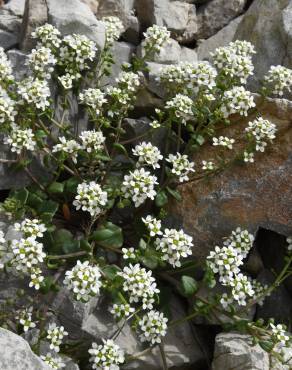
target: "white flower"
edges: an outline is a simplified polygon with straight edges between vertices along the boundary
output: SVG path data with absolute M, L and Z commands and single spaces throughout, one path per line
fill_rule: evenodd
M 161 220 L 159 220 L 149 215 L 145 218 L 142 218 L 143 223 L 145 224 L 149 232 L 151 237 L 153 237 L 157 235 L 161 235 L 163 234 L 161 230 Z
M 81 148 L 80 144 L 78 143 L 74 140 L 67 140 L 64 136 L 59 138 L 60 143 L 53 146 L 52 150 L 53 154 L 55 152 L 61 152 L 66 153 L 71 155 L 69 156 L 68 157 L 75 163 L 77 163 L 77 160 L 78 152 Z
M 62 86 L 65 90 L 69 90 L 73 88 L 73 81 L 79 78 L 79 76 L 76 77 L 76 76 L 69 73 L 67 73 L 61 76 L 58 76 L 58 79 Z
M 141 83 L 140 82 L 140 78 L 138 74 L 132 72 L 128 72 L 122 71 L 124 72 L 121 72 L 116 80 L 117 83 L 119 88 L 126 91 L 133 93 L 136 92 Z
M 54 70 L 54 65 L 55 65 L 57 61 L 55 57 L 53 55 L 50 49 L 46 47 L 39 47 L 41 48 L 33 49 L 30 53 L 26 62 L 34 73 L 36 77 L 42 78 L 45 79 L 49 79 L 51 76 L 51 74 Z
M 22 99 L 22 103 L 26 102 L 34 105 L 39 109 L 43 111 L 50 106 L 49 98 L 50 96 L 50 91 L 47 80 L 42 80 L 38 78 L 27 77 L 29 78 L 22 80 L 18 86 L 18 92 Z
M 174 267 L 181 267 L 181 261 L 180 263 L 181 258 L 185 258 L 192 254 L 192 249 L 193 245 L 192 241 L 192 237 L 186 234 L 183 230 L 169 229 L 165 229 L 162 237 L 155 240 L 156 249 L 162 253 L 162 259 L 166 261 Z
M 292 82 L 292 70 L 280 65 L 276 65 L 278 66 L 271 66 L 269 72 L 268 70 L 268 74 L 264 77 L 264 81 L 267 85 L 271 87 L 272 89 L 273 94 L 281 96 L 284 94 L 284 90 L 286 89 L 291 92 Z
M 161 338 L 165 336 L 167 331 L 167 325 L 168 319 L 164 316 L 162 312 L 152 310 L 147 312 L 138 323 L 141 333 L 139 337 L 142 342 L 148 341 L 153 345 L 161 342 Z
M 131 247 L 132 248 L 122 248 L 123 256 L 124 259 L 134 259 L 136 258 L 135 249 Z
M 222 99 L 223 105 L 219 108 L 225 118 L 232 114 L 238 113 L 241 115 L 247 116 L 248 110 L 255 106 L 254 100 L 252 94 L 241 86 L 234 86 L 231 90 L 225 91 Z
M 225 310 L 230 311 L 231 306 L 234 302 L 234 300 L 232 296 L 233 295 L 229 296 L 227 293 L 223 293 L 220 299 L 220 302 L 222 306 Z
M 13 123 L 15 119 L 15 116 L 17 113 L 15 109 L 15 103 L 1 87 L 0 89 L 0 124 L 7 123 Z
M 232 149 L 233 145 L 235 141 L 235 140 L 231 138 L 221 136 L 218 138 L 213 137 L 213 145 L 216 146 L 221 146 L 229 148 L 227 149 Z
M 63 326 L 57 326 L 56 323 L 51 323 L 53 324 L 50 324 L 48 329 L 47 330 L 47 334 L 46 338 L 50 341 L 50 349 L 56 352 L 59 352 L 60 350 L 60 346 L 63 340 L 64 336 L 68 336 L 68 332 L 66 332 Z
M 53 369 L 60 369 L 66 367 L 65 363 L 62 362 L 62 358 L 59 356 L 55 356 L 53 357 L 51 353 L 47 353 L 44 357 L 44 355 L 40 356 L 43 361 L 47 364 Z
M 226 246 L 230 246 L 236 249 L 241 254 L 243 258 L 246 258 L 253 245 L 254 240 L 254 236 L 247 231 L 249 230 L 243 230 L 239 227 L 232 231 L 231 235 L 225 239 L 223 244 Z
M 7 57 L 7 56 L 3 48 L 1 46 L 0 48 L 0 82 L 4 82 L 13 81 L 14 79 L 12 72 L 13 72 L 11 63 Z
M 156 129 L 161 127 L 161 124 L 158 122 L 160 121 L 154 120 L 148 124 L 153 128 Z
M 80 93 L 79 96 L 79 100 L 84 104 L 94 109 L 95 114 L 98 115 L 101 113 L 101 109 L 103 105 L 108 101 L 105 97 L 105 95 L 100 89 L 96 88 L 89 88 Z
M 172 168 L 171 171 L 174 175 L 178 177 L 180 182 L 181 182 L 189 180 L 189 175 L 191 172 L 195 172 L 194 167 L 194 162 L 189 161 L 188 156 L 183 154 L 177 153 L 176 155 L 170 154 L 166 160 L 168 162 L 172 164 Z
M 16 240 L 12 240 L 11 247 L 13 255 L 13 259 L 12 262 L 16 269 L 22 272 L 30 272 L 34 270 L 39 264 L 43 262 L 46 255 L 43 250 L 43 244 L 37 241 L 34 236 L 32 236 L 25 239 Z
M 36 327 L 36 323 L 32 320 L 32 307 L 30 307 L 23 310 L 18 311 L 16 318 L 23 327 L 24 332 L 27 332 L 29 329 L 34 328 Z
M 124 30 L 124 28 L 123 24 L 119 18 L 114 16 L 107 16 L 109 17 L 104 17 L 102 18 L 102 22 L 104 23 L 106 31 L 106 38 L 108 43 L 111 44 L 115 41 L 117 41 Z
M 239 273 L 234 276 L 229 282 L 229 284 L 232 288 L 232 296 L 237 303 L 241 306 L 245 306 L 247 304 L 247 300 L 252 297 L 254 297 L 255 292 L 252 284 L 251 279 L 241 273 Z
M 44 280 L 44 275 L 43 277 L 42 272 L 40 268 L 36 267 L 30 269 L 30 280 L 29 287 L 34 288 L 37 290 L 39 290 Z
M 33 237 L 38 238 L 36 237 L 42 238 L 44 233 L 47 229 L 43 223 L 37 219 L 29 219 L 25 218 L 21 223 L 15 223 L 14 225 L 14 229 L 23 233 L 25 237 Z
M 252 162 L 254 162 L 254 153 L 250 152 L 244 151 L 244 162 L 254 163 Z
M 91 131 L 85 131 L 81 132 L 80 138 L 82 143 L 80 147 L 90 153 L 94 151 L 101 151 L 103 148 L 105 140 L 105 138 L 102 132 L 93 130 Z
M 129 266 L 125 266 L 122 272 L 120 272 L 117 274 L 123 278 L 123 290 L 129 294 L 129 303 L 142 301 L 143 309 L 151 309 L 154 302 L 154 298 L 155 294 L 159 293 L 155 279 L 152 275 L 152 270 L 147 271 L 138 264 L 133 265 L 131 263 Z
M 207 161 L 203 160 L 202 163 L 202 170 L 206 170 L 211 171 L 214 169 L 214 163 L 211 161 Z
M 106 206 L 108 199 L 107 192 L 102 190 L 101 186 L 93 181 L 88 183 L 84 182 L 78 185 L 77 190 L 77 194 L 73 203 L 77 210 L 82 209 L 82 211 L 88 211 L 91 215 L 93 217 L 98 215 L 102 212 L 102 208 Z
M 97 345 L 96 343 L 92 343 L 92 348 L 88 350 L 89 354 L 91 355 L 90 360 L 92 364 L 92 369 L 113 370 L 119 370 L 119 364 L 121 364 L 125 361 L 124 352 L 119 346 L 115 344 L 113 340 L 109 339 L 103 339 L 103 345 Z
M 5 144 L 10 146 L 12 152 L 17 152 L 15 153 L 19 154 L 25 149 L 29 151 L 34 151 L 36 146 L 35 136 L 34 135 L 32 129 L 22 129 L 18 126 L 16 124 L 12 124 L 12 129 L 10 135 L 5 138 L 4 141 Z
M 134 149 L 132 150 L 134 155 L 139 157 L 138 160 L 138 164 L 141 165 L 145 164 L 153 167 L 153 169 L 160 168 L 160 164 L 158 162 L 164 158 L 161 154 L 160 150 L 155 146 L 150 143 L 143 142 L 137 145 L 136 145 Z
M 193 114 L 192 110 L 193 102 L 188 96 L 180 94 L 177 94 L 175 97 L 170 100 L 166 102 L 165 107 L 166 109 L 173 110 L 176 116 L 182 118 L 183 118 L 183 122 L 185 125 L 185 119 Z
M 70 291 L 72 291 L 76 300 L 86 302 L 92 297 L 99 295 L 99 292 L 102 284 L 100 280 L 101 276 L 100 269 L 96 266 L 91 266 L 88 261 L 82 262 L 78 260 L 76 265 L 70 270 L 65 272 L 65 276 L 64 283 Z
M 128 304 L 114 304 L 110 312 L 111 312 L 116 319 L 119 319 L 123 317 L 128 317 L 135 312 L 135 309 Z
M 53 25 L 49 24 L 44 25 L 36 28 L 34 32 L 31 33 L 31 37 L 40 40 L 41 45 L 45 46 L 46 47 L 53 48 L 53 47 L 57 48 L 59 47 L 61 42 L 60 38 L 59 38 L 61 34 L 58 29 L 56 29 Z
M 3 269 L 4 267 L 5 259 L 3 258 L 7 252 L 6 242 L 3 231 L 0 231 L 0 269 Z
M 245 56 L 251 56 L 252 54 L 256 54 L 256 53 L 254 45 L 247 41 L 243 40 L 237 40 L 235 41 L 230 43 L 229 45 L 237 54 Z
M 276 342 L 283 346 L 287 345 L 290 339 L 289 335 L 288 334 L 284 325 L 279 324 L 275 325 L 271 323 L 270 324 L 272 331 L 273 338 L 277 341 Z
M 287 251 L 292 251 L 292 236 L 290 236 L 286 238 L 286 242 L 288 243 L 287 249 L 289 250 Z
M 167 29 L 167 28 L 163 26 L 153 25 L 154 26 L 148 28 L 143 34 L 145 38 L 144 45 L 144 46 L 146 53 L 151 52 L 159 52 L 164 44 L 170 41 L 170 33 Z
M 128 175 L 125 175 L 123 181 L 121 190 L 125 198 L 131 198 L 137 208 L 147 200 L 145 199 L 149 198 L 153 200 L 156 195 L 156 191 L 154 189 L 154 185 L 158 184 L 156 176 L 152 175 L 147 171 L 143 168 L 135 170 Z
M 277 131 L 276 125 L 267 120 L 266 120 L 261 117 L 260 117 L 256 119 L 255 120 L 248 123 L 248 127 L 245 129 L 248 134 L 252 135 L 256 143 L 256 151 L 260 151 L 262 152 L 264 151 L 268 141 L 272 142 L 276 135 L 275 135 Z

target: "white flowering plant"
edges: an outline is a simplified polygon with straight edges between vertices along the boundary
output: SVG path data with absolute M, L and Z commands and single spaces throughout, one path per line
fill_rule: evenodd
M 71 339 L 66 327 L 55 322 L 45 325 L 56 308 L 50 307 L 52 297 L 63 287 L 74 302 L 82 305 L 107 294 L 112 300 L 110 312 L 119 325 L 117 333 L 99 343 L 87 343 L 87 359 L 93 369 L 116 370 L 124 363 L 135 359 L 138 355 L 128 354 L 114 341 L 127 323 L 149 350 L 158 345 L 165 363 L 164 345 L 168 328 L 189 320 L 198 315 L 209 317 L 214 310 L 231 318 L 230 327 L 250 333 L 255 341 L 276 355 L 276 346 L 289 346 L 291 339 L 283 325 L 260 321 L 242 321 L 236 311 L 261 303 L 291 272 L 291 238 L 287 252 L 287 263 L 274 284 L 268 287 L 249 277 L 242 268 L 253 245 L 253 236 L 246 230 L 237 229 L 210 253 L 204 267 L 204 279 L 196 281 L 193 271 L 196 261 L 191 257 L 195 246 L 192 237 L 181 228 L 174 228 L 168 221 L 168 203 L 181 200 L 180 186 L 187 182 L 195 182 L 218 173 L 238 160 L 250 166 L 276 137 L 277 126 L 260 115 L 249 122 L 238 137 L 223 136 L 220 130 L 257 111 L 255 96 L 244 87 L 253 73 L 252 56 L 255 52 L 253 45 L 244 41 L 236 41 L 214 51 L 211 62 L 182 62 L 175 66 L 165 66 L 160 72 L 159 79 L 166 93 L 162 104 L 154 109 L 148 129 L 139 135 L 129 134 L 129 118 L 146 83 L 147 61 L 169 41 L 170 33 L 165 27 L 152 26 L 144 34 L 144 52 L 141 58 L 133 56 L 132 63 L 123 66 L 121 73 L 109 85 L 107 80 L 114 62 L 112 48 L 125 28 L 117 17 L 102 18 L 106 34 L 105 47 L 100 51 L 93 41 L 81 34 L 63 35 L 49 23 L 39 27 L 31 34 L 38 42 L 27 58 L 28 74 L 21 82 L 14 78 L 12 67 L 4 51 L 0 48 L 0 119 L 3 142 L 11 152 L 9 158 L 0 158 L 0 162 L 24 172 L 29 181 L 26 187 L 12 190 L 0 208 L 12 222 L 17 236 L 11 241 L 0 229 L 0 274 L 15 273 L 25 278 L 30 289 L 36 291 L 36 300 L 26 297 L 29 304 L 23 303 L 16 316 L 6 310 L 0 318 L 21 333 L 38 328 L 40 337 L 33 349 L 39 354 L 41 340 L 47 340 L 51 351 L 41 358 L 54 369 L 65 367 L 61 354 L 71 354 L 78 342 Z M 185 297 L 195 298 L 196 302 L 189 315 L 174 321 L 162 299 L 164 289 L 170 286 Z M 265 79 L 261 92 L 263 99 L 270 93 L 280 95 L 291 87 L 291 70 L 273 66 Z M 208 300 L 200 295 L 200 287 L 205 285 L 211 288 L 217 283 L 224 287 L 224 293 Z M 211 145 L 210 155 L 197 163 L 192 156 L 206 143 Z M 33 161 L 38 161 L 46 170 L 46 176 L 37 176 L 32 169 Z M 153 140 L 157 131 L 163 140 Z M 130 218 L 123 216 L 128 211 Z

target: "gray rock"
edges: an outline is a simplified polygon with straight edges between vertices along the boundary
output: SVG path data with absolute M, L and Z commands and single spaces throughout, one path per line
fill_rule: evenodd
M 4 48 L 4 50 L 7 50 L 11 48 L 16 46 L 18 43 L 18 36 L 15 34 L 2 30 L 0 30 L 0 46 Z
M 197 62 L 197 55 L 196 50 L 181 46 L 176 40 L 170 39 L 168 43 L 164 44 L 160 52 L 154 55 L 149 61 L 150 61 L 162 64 L 175 64 L 181 61 Z M 144 47 L 145 43 L 144 40 L 139 47 L 137 51 L 138 56 L 145 56 L 145 51 Z
M 239 39 L 249 41 L 254 44 L 257 52 L 253 59 L 255 67 L 253 83 L 249 83 L 249 88 L 255 90 L 259 87 L 259 82 L 267 72 L 271 65 L 285 64 L 291 67 L 292 65 L 286 61 L 288 54 L 287 50 L 288 44 L 288 34 L 284 38 L 285 31 L 282 26 L 283 12 L 289 3 L 292 3 L 288 0 L 267 0 L 265 1 L 255 0 L 245 14 L 239 25 L 234 37 L 234 40 Z
M 86 35 L 87 37 L 95 42 L 99 48 L 103 48 L 105 40 L 105 28 L 102 22 L 98 21 L 90 9 L 87 5 L 78 0 L 46 0 L 48 11 L 48 21 L 56 27 L 65 35 L 73 33 Z
M 3 6 L 1 10 L 7 10 L 9 13 L 19 17 L 22 17 L 24 12 L 25 4 L 25 0 L 10 0 L 8 3 Z
M 281 31 L 284 42 L 286 46 L 286 56 L 283 61 L 283 64 L 289 67 L 290 69 L 292 66 L 292 5 L 291 0 L 283 11 L 282 14 Z
M 197 34 L 197 38 L 203 39 L 207 39 L 213 35 L 225 26 L 232 20 L 238 16 L 242 13 L 246 4 L 247 0 L 213 0 L 199 8 L 197 15 L 197 21 L 198 27 Z
M 195 37 L 197 30 L 196 8 L 195 5 L 184 2 L 164 0 L 141 0 L 136 4 L 137 10 L 138 18 L 144 28 L 148 27 L 154 24 L 161 26 L 166 26 L 172 33 L 173 38 L 174 38 L 181 42 L 191 42 Z
M 21 80 L 27 76 L 28 74 L 28 68 L 26 65 L 27 55 L 16 49 L 12 49 L 7 52 L 7 55 L 12 64 L 13 70 L 13 74 L 17 80 Z
M 34 354 L 30 348 L 28 343 L 24 339 L 17 335 L 7 330 L 0 328 L 0 368 L 4 370 L 29 370 L 27 369 L 36 370 L 50 370 L 50 367 L 44 363 L 41 359 Z
M 221 333 L 216 336 L 214 359 L 212 365 L 212 370 L 270 370 L 269 361 L 269 355 L 259 345 L 251 346 L 251 336 L 234 333 Z
M 20 46 L 22 50 L 30 51 L 36 44 L 36 40 L 31 38 L 31 33 L 38 27 L 44 24 L 48 21 L 46 1 L 44 0 L 26 0 L 23 20 L 22 27 Z
M 123 39 L 134 44 L 138 44 L 139 40 L 139 22 L 135 14 L 134 6 L 135 0 L 101 0 L 99 2 L 97 14 L 98 18 L 100 19 L 105 16 L 116 16 L 120 18 L 125 28 L 125 32 L 123 34 Z
M 210 52 L 213 52 L 216 48 L 220 47 L 225 46 L 230 43 L 233 39 L 238 26 L 241 21 L 243 16 L 239 16 L 233 20 L 226 26 L 214 35 L 209 38 L 205 40 L 201 40 L 196 50 L 198 58 L 198 60 L 211 60 Z

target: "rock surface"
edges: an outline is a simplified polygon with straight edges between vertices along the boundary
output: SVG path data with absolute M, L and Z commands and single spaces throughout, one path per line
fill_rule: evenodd
M 0 327 L 0 368 L 4 370 L 29 370 L 27 369 L 36 370 L 50 370 L 51 368 L 47 365 L 38 357 L 33 353 L 28 344 L 24 339 L 17 335 Z
M 270 370 L 268 353 L 263 350 L 259 345 L 251 346 L 251 339 L 248 335 L 244 335 L 236 333 L 222 333 L 217 335 L 215 345 L 214 359 L 212 365 L 212 370 Z
M 227 236 L 239 225 L 253 233 L 260 227 L 288 236 L 291 232 L 292 222 L 291 192 L 292 170 L 292 158 L 291 154 L 292 134 L 291 116 L 292 112 L 292 103 L 287 100 L 275 99 L 270 99 L 258 107 L 260 115 L 269 119 L 277 125 L 278 130 L 276 138 L 273 144 L 269 146 L 267 153 L 255 155 L 255 164 L 243 165 L 235 165 L 212 178 L 180 186 L 182 201 L 172 207 L 172 211 L 181 219 L 184 228 L 194 239 L 193 256 L 203 261 L 216 244 L 221 242 L 222 237 Z M 221 135 L 230 137 L 235 136 L 236 130 L 243 132 L 248 121 L 254 119 L 253 115 L 223 130 Z M 211 158 L 214 147 L 207 144 L 200 152 L 200 156 L 193 158 L 200 167 L 201 160 Z

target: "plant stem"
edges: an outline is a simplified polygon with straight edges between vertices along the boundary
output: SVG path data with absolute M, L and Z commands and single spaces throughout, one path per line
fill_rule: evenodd
M 163 342 L 159 344 L 159 347 L 162 360 L 163 364 L 163 370 L 168 370 L 166 355 L 165 354 Z
M 51 260 L 63 259 L 72 258 L 85 255 L 88 253 L 85 251 L 80 251 L 76 252 L 67 254 L 59 255 L 48 255 L 47 254 L 46 259 Z

